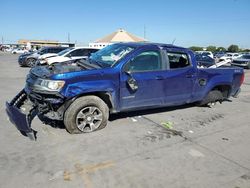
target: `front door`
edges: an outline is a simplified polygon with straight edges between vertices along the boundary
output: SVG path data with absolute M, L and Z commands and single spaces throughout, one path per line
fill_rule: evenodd
M 160 106 L 164 104 L 165 93 L 164 88 L 165 71 L 165 66 L 163 62 L 160 50 L 146 50 L 148 51 L 143 51 L 139 53 L 133 59 L 126 63 L 121 73 L 120 84 L 121 89 L 120 92 L 121 110 L 126 110 L 136 108 L 140 108 L 154 106 Z

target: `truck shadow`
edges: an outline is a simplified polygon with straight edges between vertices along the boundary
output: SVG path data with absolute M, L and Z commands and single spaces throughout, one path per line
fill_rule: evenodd
M 115 121 L 119 119 L 122 119 L 130 117 L 141 116 L 145 115 L 154 114 L 172 111 L 185 109 L 195 107 L 198 105 L 195 103 L 190 103 L 192 104 L 187 104 L 179 106 L 165 107 L 148 109 L 133 111 L 126 112 L 122 112 L 115 114 L 111 114 L 109 118 L 109 121 Z M 38 117 L 42 122 L 43 123 L 50 126 L 54 128 L 65 129 L 65 127 L 63 121 L 56 120 L 52 120 L 43 115 L 39 115 Z M 233 102 L 229 99 L 225 100 L 223 101 L 225 102 Z M 201 106 L 198 108 L 208 108 L 208 106 Z
M 121 119 L 129 117 L 142 116 L 144 115 L 155 114 L 159 113 L 172 111 L 184 109 L 195 107 L 204 108 L 211 108 L 211 107 L 206 105 L 204 106 L 198 106 L 198 104 L 196 103 L 190 103 L 188 104 L 178 106 L 164 107 L 163 107 L 151 109 L 142 110 L 126 112 L 122 112 L 115 114 L 110 115 L 109 120 L 110 121 L 114 121 L 118 119 Z M 232 102 L 232 100 L 230 99 L 224 99 L 223 102 Z
M 179 110 L 183 109 L 190 108 L 197 106 L 195 103 L 190 103 L 192 104 L 187 104 L 179 106 L 165 107 L 151 109 L 141 110 L 135 111 L 123 112 L 116 114 L 114 114 L 110 115 L 109 120 L 110 121 L 114 121 L 116 120 L 125 118 L 130 117 L 141 116 L 145 115 L 154 114 L 165 112 Z
M 180 106 L 166 107 L 159 108 L 140 110 L 127 112 L 123 112 L 116 114 L 111 114 L 109 118 L 109 121 L 114 121 L 119 119 L 123 119 L 129 117 L 141 116 L 150 114 L 154 114 L 171 111 L 184 109 L 194 107 L 197 105 L 195 104 L 187 104 L 185 105 Z M 41 122 L 54 128 L 63 129 L 65 129 L 65 125 L 64 125 L 63 121 L 56 120 L 52 120 L 47 117 L 43 115 L 38 115 L 38 117 Z

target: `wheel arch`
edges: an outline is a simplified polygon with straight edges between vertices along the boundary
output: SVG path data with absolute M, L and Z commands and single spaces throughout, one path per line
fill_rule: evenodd
M 33 57 L 29 57 L 25 60 L 27 61 L 31 59 L 36 60 L 37 60 L 37 59 Z
M 230 97 L 229 96 L 231 90 L 231 86 L 227 84 L 221 84 L 223 85 L 218 85 L 212 88 L 210 91 L 217 90 L 221 92 L 224 98 Z
M 112 98 L 112 95 L 108 92 L 100 91 L 102 92 L 90 92 L 82 94 L 80 94 L 74 97 L 73 99 L 69 100 L 70 102 L 68 103 L 71 103 L 67 105 L 69 106 L 71 104 L 77 99 L 81 97 L 88 96 L 93 95 L 91 96 L 96 96 L 98 97 L 106 103 L 108 107 L 111 112 L 113 111 L 115 106 L 114 107 L 114 102 Z

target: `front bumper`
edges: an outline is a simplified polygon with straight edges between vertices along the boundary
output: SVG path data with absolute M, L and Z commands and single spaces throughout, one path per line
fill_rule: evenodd
M 32 140 L 36 140 L 36 131 L 31 128 L 31 123 L 34 118 L 38 113 L 38 109 L 37 106 L 33 106 L 29 112 L 28 113 L 28 114 L 23 113 L 20 108 L 23 103 L 27 98 L 27 95 L 23 89 L 10 103 L 6 102 L 6 111 L 9 118 L 10 122 L 14 124 L 19 131 L 20 131 L 22 135 L 27 136 Z
M 6 111 L 9 118 L 10 122 L 14 124 L 19 131 L 20 131 L 22 135 L 27 136 L 32 140 L 36 140 L 36 131 L 31 128 L 31 123 L 33 119 L 34 119 L 36 115 L 43 115 L 47 116 L 50 120 L 62 120 L 65 107 L 65 101 L 62 96 L 54 94 L 49 94 L 35 93 L 34 91 L 30 90 L 27 87 L 21 91 L 13 98 L 11 102 L 6 102 Z M 24 109 L 26 109 L 25 111 L 24 113 Z
M 19 65 L 22 66 L 26 65 L 26 58 L 19 58 L 18 61 Z

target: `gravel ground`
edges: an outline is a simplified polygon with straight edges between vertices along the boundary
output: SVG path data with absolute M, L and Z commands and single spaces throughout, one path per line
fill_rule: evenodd
M 36 118 L 31 126 L 38 131 L 38 139 L 35 143 L 22 136 L 8 120 L 5 111 L 5 101 L 13 98 L 17 92 L 23 88 L 26 75 L 30 68 L 20 68 L 17 63 L 18 55 L 0 53 L 0 83 L 1 93 L 0 98 L 1 104 L 0 123 L 0 144 L 1 148 L 0 155 L 0 187 L 6 188 L 21 187 L 42 187 L 84 187 L 89 188 L 100 187 L 104 188 L 117 187 L 139 187 L 146 188 L 159 187 L 195 188 L 205 187 L 250 188 L 250 152 L 249 148 L 250 142 L 250 70 L 245 70 L 245 80 L 239 98 L 219 104 L 212 108 L 204 108 L 188 105 L 178 107 L 128 113 L 124 113 L 112 116 L 108 125 L 105 129 L 90 134 L 70 135 L 62 128 L 56 128 L 43 124 Z M 169 131 L 160 124 L 164 122 L 171 122 L 174 131 Z

